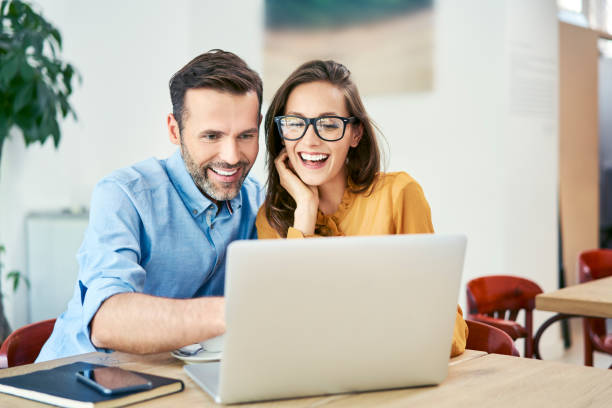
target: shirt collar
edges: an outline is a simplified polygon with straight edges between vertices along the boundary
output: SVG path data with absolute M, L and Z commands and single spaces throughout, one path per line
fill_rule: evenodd
M 180 149 L 177 149 L 175 153 L 167 159 L 166 166 L 170 179 L 184 202 L 188 208 L 193 218 L 197 217 L 211 206 L 216 208 L 216 204 L 200 192 L 187 169 L 181 154 Z M 233 214 L 236 210 L 240 208 L 242 204 L 242 187 L 236 197 L 229 201 L 229 207 L 225 201 L 219 205 L 227 208 L 229 214 Z

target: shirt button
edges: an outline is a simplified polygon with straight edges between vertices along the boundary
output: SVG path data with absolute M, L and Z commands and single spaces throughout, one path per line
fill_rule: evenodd
M 192 211 L 195 216 L 197 214 L 197 210 L 195 209 Z

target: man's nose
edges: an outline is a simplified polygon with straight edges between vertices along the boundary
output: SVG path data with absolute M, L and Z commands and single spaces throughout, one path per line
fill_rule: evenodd
M 240 156 L 239 147 L 236 139 L 232 138 L 226 138 L 223 143 L 220 150 L 219 155 L 219 159 L 231 165 L 237 164 L 240 160 Z

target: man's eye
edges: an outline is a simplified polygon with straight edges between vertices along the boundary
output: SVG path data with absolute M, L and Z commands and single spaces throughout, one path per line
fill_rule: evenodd
M 215 134 L 204 134 L 202 137 L 202 139 L 207 140 L 215 140 L 219 138 L 219 135 Z
M 239 136 L 241 139 L 252 139 L 256 137 L 256 134 L 243 134 Z

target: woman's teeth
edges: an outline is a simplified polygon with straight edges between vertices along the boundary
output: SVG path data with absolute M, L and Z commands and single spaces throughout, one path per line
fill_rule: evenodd
M 316 154 L 300 153 L 300 156 L 303 160 L 316 162 L 317 161 L 321 161 L 326 159 L 330 156 L 329 155 L 323 154 Z
M 236 169 L 228 170 L 219 169 L 211 168 L 212 171 L 220 175 L 225 176 L 231 176 L 235 174 L 238 170 L 236 167 Z

